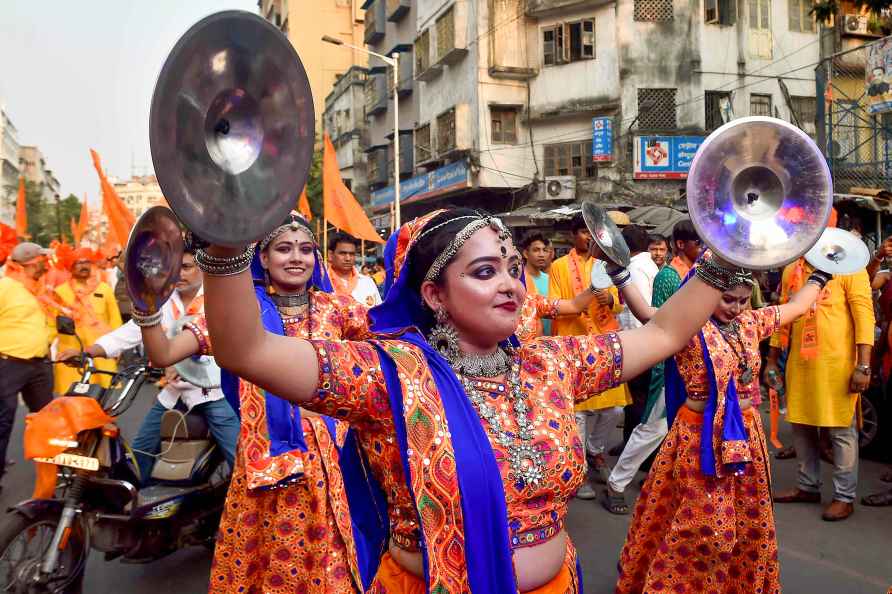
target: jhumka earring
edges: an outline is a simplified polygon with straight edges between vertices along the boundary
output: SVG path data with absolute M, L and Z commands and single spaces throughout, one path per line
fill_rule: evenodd
M 267 294 L 274 294 L 274 289 L 270 277 L 268 269 L 264 269 L 264 281 L 266 288 Z
M 460 355 L 459 343 L 457 331 L 449 320 L 449 316 L 445 309 L 441 307 L 435 311 L 435 317 L 436 323 L 431 329 L 427 337 L 428 343 L 436 349 L 450 363 L 456 360 Z

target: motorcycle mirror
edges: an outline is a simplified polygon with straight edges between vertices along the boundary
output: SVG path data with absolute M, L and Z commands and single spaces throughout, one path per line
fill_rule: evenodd
M 56 329 L 59 334 L 70 335 L 74 336 L 76 333 L 75 323 L 73 319 L 69 317 L 60 315 L 56 317 Z

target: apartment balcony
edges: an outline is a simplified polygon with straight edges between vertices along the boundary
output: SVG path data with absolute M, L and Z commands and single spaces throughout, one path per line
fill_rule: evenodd
M 368 1 L 362 6 L 366 7 L 364 40 L 366 44 L 374 45 L 381 41 L 385 35 L 385 25 L 386 21 L 385 14 L 386 7 L 385 0 L 374 0 Z
M 403 18 L 410 10 L 411 6 L 411 0 L 386 0 L 386 6 L 387 20 L 393 22 L 397 22 Z

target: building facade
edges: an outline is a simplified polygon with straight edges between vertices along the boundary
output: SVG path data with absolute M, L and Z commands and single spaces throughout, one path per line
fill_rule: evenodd
M 368 77 L 368 69 L 358 66 L 353 66 L 338 79 L 332 91 L 325 99 L 324 126 L 325 132 L 329 135 L 335 148 L 342 180 L 361 203 L 366 203 L 368 199 L 367 161 L 362 144 L 363 136 L 366 132 L 365 97 L 365 90 Z
M 354 65 L 366 66 L 368 56 L 363 52 L 341 47 L 335 47 L 320 40 L 326 35 L 339 39 L 346 43 L 361 47 L 364 42 L 364 13 L 361 0 L 258 0 L 259 14 L 282 30 L 295 48 L 307 72 L 313 96 L 317 128 L 320 133 L 325 98 L 333 88 L 338 76 Z
M 43 201 L 52 202 L 58 198 L 61 190 L 60 183 L 51 169 L 48 168 L 46 160 L 43 154 L 37 146 L 21 146 L 18 155 L 20 174 L 28 181 L 37 184 L 42 190 Z
M 153 206 L 168 206 L 155 175 L 134 176 L 127 180 L 118 180 L 112 177 L 110 181 L 118 195 L 127 207 L 137 218 Z
M 20 175 L 19 162 L 19 145 L 17 131 L 5 109 L 0 108 L 0 221 L 13 227 L 15 220 L 15 201 L 17 196 L 18 180 Z
M 683 200 L 687 168 L 702 139 L 725 122 L 748 115 L 768 115 L 791 121 L 815 137 L 816 101 L 814 67 L 820 56 L 819 30 L 810 14 L 811 0 L 707 0 L 696 4 L 674 0 L 421 0 L 409 3 L 416 16 L 413 72 L 418 113 L 414 132 L 414 175 L 403 184 L 402 203 L 408 215 L 443 203 L 472 204 L 497 212 L 514 208 L 519 199 L 552 198 L 556 203 L 590 199 L 609 205 L 676 204 Z M 393 200 L 391 184 L 386 188 L 372 187 L 372 205 Z

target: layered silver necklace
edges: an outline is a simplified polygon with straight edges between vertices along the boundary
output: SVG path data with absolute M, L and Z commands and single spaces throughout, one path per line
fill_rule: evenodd
M 272 301 L 279 307 L 291 308 L 304 306 L 308 304 L 309 298 L 309 291 L 303 291 L 305 292 L 293 295 L 282 295 L 274 293 L 269 295 Z
M 496 377 L 507 373 L 508 381 L 508 398 L 515 416 L 518 429 L 516 434 L 503 428 L 498 409 L 487 401 L 486 395 L 482 389 L 482 382 L 471 379 L 468 365 L 463 368 L 464 372 L 454 367 L 466 393 L 480 416 L 486 423 L 487 429 L 498 444 L 505 448 L 510 469 L 510 479 L 522 483 L 524 487 L 534 486 L 544 479 L 545 462 L 542 453 L 533 446 L 533 430 L 532 423 L 528 417 L 529 408 L 528 399 L 521 386 L 519 361 L 501 348 L 497 350 L 505 358 L 495 358 L 479 363 L 479 368 L 489 373 L 476 375 L 476 377 Z M 478 369 L 476 362 L 471 368 Z M 496 374 L 498 368 L 503 369 Z

